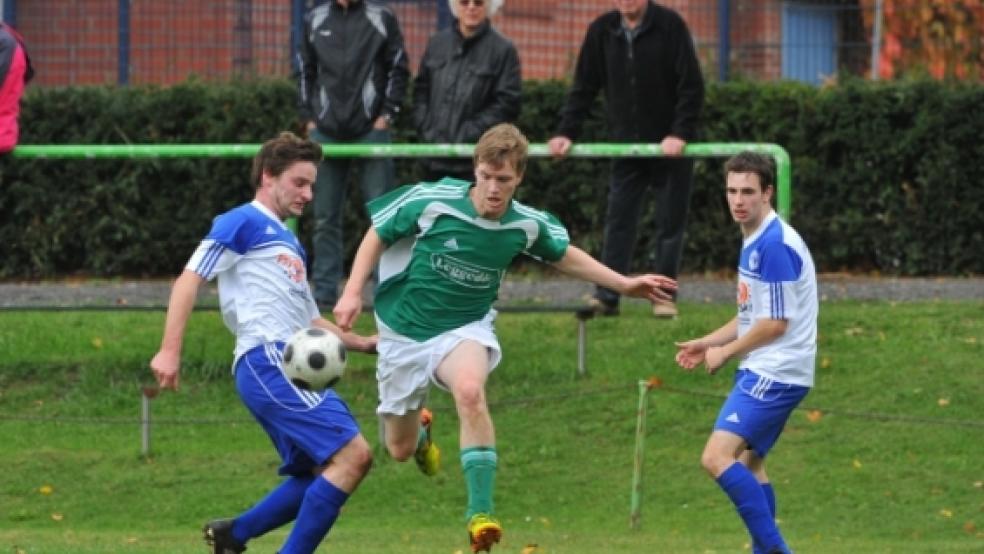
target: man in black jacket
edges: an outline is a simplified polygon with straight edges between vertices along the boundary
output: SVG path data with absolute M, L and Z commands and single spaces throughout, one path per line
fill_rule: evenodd
M 313 140 L 321 144 L 346 143 L 391 143 L 390 126 L 400 111 L 405 97 L 409 73 L 402 34 L 394 13 L 378 0 L 330 0 L 310 10 L 305 18 L 302 40 L 297 54 L 299 105 L 300 116 Z M 358 160 L 343 158 L 325 158 L 319 167 L 314 194 L 313 266 L 311 272 L 315 297 L 321 309 L 330 311 L 337 300 L 339 283 L 343 270 L 343 221 L 348 173 L 353 166 L 360 165 L 362 198 L 367 202 L 391 190 L 395 179 L 392 159 L 370 158 Z
M 589 26 L 578 58 L 573 85 L 569 92 L 556 136 L 549 141 L 550 152 L 557 157 L 565 156 L 575 140 L 599 90 L 604 89 L 610 138 L 613 142 L 658 142 L 666 158 L 648 159 L 618 159 L 613 162 L 608 200 L 602 261 L 611 268 L 622 273 L 630 272 L 643 194 L 653 186 L 657 202 L 650 270 L 674 278 L 678 275 L 693 176 L 693 161 L 681 156 L 686 143 L 696 138 L 704 96 L 704 85 L 692 38 L 684 21 L 676 12 L 647 0 L 614 0 L 616 9 L 600 16 Z M 604 315 L 618 315 L 619 294 L 599 286 L 591 303 L 592 310 Z M 659 317 L 676 317 L 677 310 L 673 301 L 653 305 L 653 314 Z
M 486 130 L 499 123 L 515 121 L 520 111 L 521 93 L 521 74 L 518 53 L 512 42 L 492 27 L 489 21 L 505 0 L 447 0 L 456 19 L 450 27 L 434 34 L 429 40 L 414 85 L 413 117 L 420 141 L 431 143 L 475 143 Z M 473 160 L 461 158 L 432 158 L 424 161 L 425 180 L 436 180 L 448 176 L 474 181 Z

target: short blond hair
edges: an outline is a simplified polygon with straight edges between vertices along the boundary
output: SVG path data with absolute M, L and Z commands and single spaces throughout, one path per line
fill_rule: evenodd
M 504 163 L 509 162 L 518 175 L 522 175 L 527 164 L 528 154 L 528 140 L 525 136 L 515 125 L 508 123 L 500 123 L 487 130 L 481 137 L 476 145 L 474 152 L 474 163 L 476 167 L 483 162 L 497 168 L 501 167 Z

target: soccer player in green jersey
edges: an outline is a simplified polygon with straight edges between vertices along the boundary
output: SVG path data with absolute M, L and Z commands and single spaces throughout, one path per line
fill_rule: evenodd
M 500 124 L 486 131 L 474 148 L 475 184 L 448 178 L 436 182 L 405 186 L 368 203 L 373 222 L 357 252 L 350 276 L 334 312 L 338 326 L 348 331 L 362 309 L 362 291 L 378 261 L 380 282 L 375 295 L 375 315 L 379 333 L 377 378 L 387 451 L 400 462 L 414 457 L 424 474 L 433 475 L 439 467 L 439 451 L 430 438 L 431 415 L 423 406 L 431 383 L 452 394 L 460 420 L 460 456 L 468 491 L 467 526 L 473 552 L 487 551 L 502 538 L 502 526 L 493 514 L 493 491 L 497 460 L 494 430 L 485 395 L 486 378 L 501 360 L 501 350 L 493 330 L 494 302 L 506 270 L 517 255 L 526 254 L 554 265 L 563 272 L 628 295 L 661 302 L 670 299 L 677 282 L 663 275 L 622 276 L 571 244 L 566 230 L 552 214 L 532 208 L 512 199 L 526 168 L 528 141 L 512 124 Z

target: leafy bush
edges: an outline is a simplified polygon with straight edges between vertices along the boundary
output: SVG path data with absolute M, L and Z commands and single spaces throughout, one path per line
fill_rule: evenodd
M 984 262 L 973 245 L 984 243 L 984 192 L 977 168 L 984 167 L 984 146 L 978 136 L 984 125 L 984 86 L 918 81 L 870 83 L 857 80 L 822 89 L 794 83 L 755 83 L 738 81 L 708 86 L 703 142 L 772 142 L 790 151 L 793 171 L 793 222 L 808 241 L 821 270 L 877 271 L 901 275 L 984 273 Z M 7 157 L 0 159 L 0 278 L 35 278 L 80 274 L 102 276 L 170 276 L 179 271 L 216 214 L 251 198 L 247 159 L 75 160 L 30 160 Z M 260 143 L 282 129 L 297 129 L 292 82 L 258 81 L 214 85 L 192 81 L 172 87 L 90 87 L 29 90 L 22 109 L 22 144 Z M 520 201 L 555 212 L 568 227 L 575 243 L 595 253 L 600 251 L 608 177 L 607 161 L 572 159 L 559 162 L 541 159 L 532 163 L 518 194 Z M 684 271 L 716 271 L 734 267 L 738 234 L 724 203 L 720 160 L 698 161 L 683 266 Z M 520 126 L 534 142 L 544 142 L 552 135 L 565 94 L 564 82 L 526 82 Z M 346 245 L 351 256 L 367 223 L 355 193 L 347 213 Z M 600 106 L 585 124 L 584 141 L 605 141 Z M 399 181 L 414 182 L 420 173 L 415 160 L 397 160 Z M 636 267 L 644 269 L 648 223 L 641 222 Z M 396 130 L 396 141 L 416 141 L 405 117 Z M 310 244 L 307 216 L 301 220 L 301 239 Z

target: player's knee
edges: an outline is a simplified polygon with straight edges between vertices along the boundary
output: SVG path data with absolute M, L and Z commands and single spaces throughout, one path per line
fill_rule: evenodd
M 399 462 L 407 461 L 416 452 L 416 444 L 405 441 L 396 442 L 387 440 L 386 448 L 389 454 L 392 458 Z
M 457 385 L 454 391 L 455 400 L 460 410 L 470 412 L 480 411 L 485 410 L 485 393 L 483 384 L 478 382 L 462 382 Z
M 701 466 L 712 478 L 716 478 L 728 468 L 735 460 L 731 459 L 712 449 L 705 449 L 702 454 L 700 460 Z

